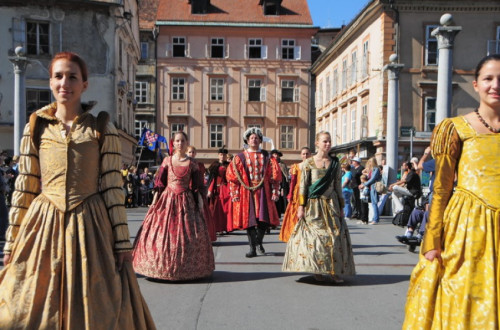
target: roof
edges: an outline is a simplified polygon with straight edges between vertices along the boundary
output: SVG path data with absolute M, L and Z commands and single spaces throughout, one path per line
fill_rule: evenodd
M 145 30 L 153 29 L 155 25 L 157 11 L 159 0 L 140 0 L 139 3 L 138 13 L 139 15 L 139 25 L 140 29 L 147 29 Z
M 210 5 L 207 14 L 192 14 L 190 1 L 186 0 L 159 0 L 157 18 L 157 22 L 180 22 L 185 24 L 189 22 L 194 23 L 236 23 L 242 25 L 248 24 L 269 25 L 305 25 L 312 26 L 313 23 L 307 2 L 307 0 L 282 0 L 280 12 L 280 15 L 265 15 L 259 0 L 210 0 Z

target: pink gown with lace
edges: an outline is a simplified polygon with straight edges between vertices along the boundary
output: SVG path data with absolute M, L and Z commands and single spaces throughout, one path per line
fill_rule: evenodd
M 162 164 L 155 179 L 155 189 L 161 194 L 156 203 L 150 207 L 134 245 L 133 258 L 133 265 L 136 272 L 152 278 L 176 281 L 189 280 L 210 276 L 214 269 L 214 257 L 207 225 L 200 211 L 200 204 L 202 200 L 198 190 L 204 189 L 198 173 L 198 164 L 192 158 L 187 166 L 172 166 L 171 157 L 167 157 Z

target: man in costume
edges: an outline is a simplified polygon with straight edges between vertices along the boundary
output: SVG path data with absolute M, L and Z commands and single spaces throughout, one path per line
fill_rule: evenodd
M 256 256 L 257 245 L 259 253 L 265 254 L 265 250 L 262 244 L 266 229 L 270 226 L 279 226 L 279 217 L 274 202 L 278 200 L 281 180 L 281 170 L 275 158 L 271 157 L 268 152 L 259 148 L 263 138 L 262 132 L 259 128 L 253 127 L 245 131 L 243 135 L 243 142 L 248 145 L 247 149 L 235 156 L 226 173 L 226 178 L 230 185 L 230 192 L 232 203 L 232 209 L 233 229 L 246 229 L 250 247 L 250 251 L 245 256 L 249 258 Z
M 280 218 L 284 214 L 287 206 L 287 201 L 286 196 L 288 195 L 289 187 L 289 170 L 286 164 L 280 160 L 283 155 L 279 150 L 275 149 L 271 151 L 271 156 L 276 159 L 280 168 L 282 175 L 282 180 L 280 186 L 279 198 L 276 204 L 278 215 Z

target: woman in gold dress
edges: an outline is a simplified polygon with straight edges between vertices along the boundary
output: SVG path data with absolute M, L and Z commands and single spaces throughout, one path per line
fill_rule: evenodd
M 298 222 L 288 241 L 282 270 L 292 272 L 309 272 L 315 274 L 316 281 L 330 281 L 334 283 L 342 283 L 343 279 L 338 275 L 355 275 L 355 269 L 349 232 L 343 214 L 344 201 L 342 196 L 340 162 L 336 157 L 332 157 L 328 154 L 331 144 L 331 138 L 329 132 L 321 132 L 316 135 L 317 154 L 302 163 L 299 193 L 299 204 L 297 212 Z M 326 279 L 323 275 L 327 275 Z
M 282 242 L 287 242 L 290 236 L 293 231 L 298 220 L 297 215 L 297 209 L 299 205 L 299 191 L 301 171 L 300 170 L 300 165 L 303 163 L 297 163 L 292 165 L 290 169 L 291 179 L 289 193 L 287 197 L 288 203 L 283 219 L 280 231 L 279 238 Z M 311 156 L 311 150 L 307 147 L 301 148 L 301 157 L 303 161 Z
M 500 55 L 492 55 L 481 60 L 477 66 L 473 85 L 480 98 L 479 108 L 467 115 L 443 120 L 434 130 L 431 147 L 436 163 L 436 174 L 430 216 L 427 224 L 419 262 L 412 273 L 407 299 L 404 329 L 498 329 L 500 320 L 499 307 L 500 299 L 500 265 L 498 257 L 500 226 L 500 157 Z M 455 173 L 457 177 L 456 186 L 453 190 Z
M 86 65 L 80 57 L 73 53 L 66 52 L 55 55 L 49 68 L 51 90 L 56 101 L 34 113 L 25 128 L 21 143 L 19 174 L 15 184 L 4 255 L 5 268 L 0 272 L 0 329 L 155 329 L 154 324 L 141 294 L 131 263 L 131 247 L 122 190 L 120 141 L 116 129 L 108 120 L 107 113 L 100 113 L 98 119 L 88 112 L 91 107 L 81 103 L 80 98 L 88 86 Z

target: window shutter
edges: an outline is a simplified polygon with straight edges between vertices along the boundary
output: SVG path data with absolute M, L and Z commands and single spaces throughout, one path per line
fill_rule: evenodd
M 209 48 L 208 44 L 205 44 L 205 57 L 208 58 L 210 57 L 209 52 Z
M 280 57 L 280 53 L 279 50 L 280 52 L 280 47 L 276 47 L 276 59 L 281 59 Z
M 185 57 L 188 57 L 189 59 L 190 55 L 190 43 L 187 43 L 185 51 Z
M 263 59 L 267 59 L 268 55 L 267 56 L 268 49 L 267 45 L 263 45 L 262 47 L 261 45 L 261 58 Z
M 229 56 L 230 53 L 229 52 L 229 44 L 226 44 L 226 51 L 225 58 L 229 58 L 230 54 Z
M 300 98 L 299 100 L 300 95 L 300 91 L 298 87 L 295 87 L 294 90 L 294 102 L 299 102 Z
M 266 87 L 261 87 L 260 92 L 260 100 L 261 102 L 265 102 L 266 100 Z
M 248 59 L 248 46 L 246 43 L 244 46 L 244 59 Z
M 25 53 L 27 51 L 26 40 L 26 24 L 23 18 L 13 18 L 12 20 L 12 24 L 13 48 L 16 48 L 17 46 L 21 46 L 25 49 Z
M 171 43 L 167 43 L 166 48 L 165 56 L 167 57 L 171 57 L 173 54 L 173 45 Z
M 295 60 L 300 60 L 301 58 L 301 46 L 295 46 L 294 49 L 294 56 Z

